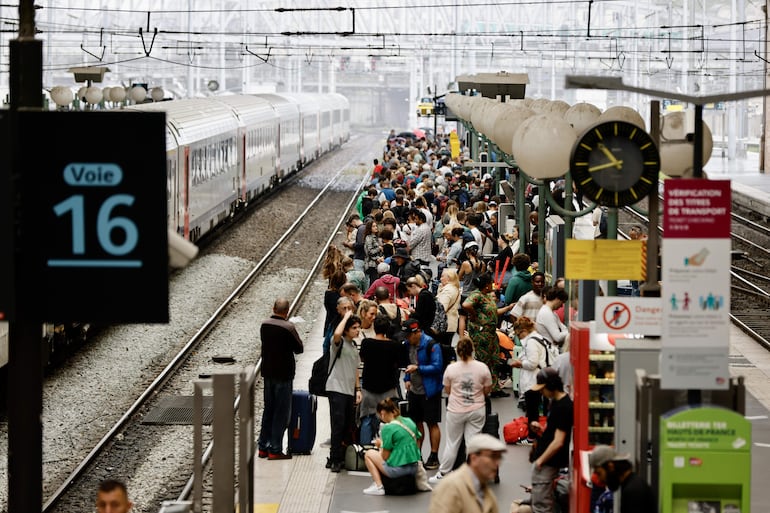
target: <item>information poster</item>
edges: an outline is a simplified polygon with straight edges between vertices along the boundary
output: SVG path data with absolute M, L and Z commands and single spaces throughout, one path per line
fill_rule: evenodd
M 661 371 L 661 388 L 726 389 L 729 384 L 727 356 L 729 346 L 730 278 L 730 182 L 725 180 L 671 179 L 666 181 L 664 201 L 664 237 L 662 245 L 662 281 L 663 329 Z

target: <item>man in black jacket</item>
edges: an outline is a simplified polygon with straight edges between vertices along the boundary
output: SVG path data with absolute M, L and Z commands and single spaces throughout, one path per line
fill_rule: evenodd
M 290 303 L 284 298 L 277 298 L 274 304 L 273 315 L 262 323 L 260 330 L 262 346 L 261 356 L 263 361 L 262 368 L 262 375 L 264 379 L 264 407 L 258 444 L 258 457 L 273 460 L 290 459 L 291 455 L 283 452 L 282 445 L 284 432 L 288 427 L 290 419 L 294 377 L 296 367 L 294 355 L 304 352 L 303 343 L 299 336 L 293 323 L 287 321 Z
M 540 370 L 537 375 L 537 383 L 531 387 L 531 390 L 539 391 L 551 401 L 547 419 L 547 426 L 544 431 L 542 427 L 537 421 L 530 423 L 530 431 L 535 433 L 539 437 L 533 451 L 531 505 L 533 513 L 549 513 L 554 511 L 555 497 L 553 483 L 558 474 L 560 469 L 569 466 L 569 454 L 570 442 L 573 424 L 573 404 L 571 398 L 564 392 L 563 383 L 556 369 L 549 366 Z

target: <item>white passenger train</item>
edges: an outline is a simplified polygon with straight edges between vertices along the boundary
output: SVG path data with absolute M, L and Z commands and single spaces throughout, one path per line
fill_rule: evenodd
M 349 139 L 349 104 L 346 98 L 338 94 L 277 94 L 234 95 L 143 104 L 127 107 L 126 110 L 163 111 L 167 113 L 167 169 L 168 227 L 194 242 L 295 171 Z
M 340 94 L 274 94 L 220 96 L 202 99 L 187 99 L 127 106 L 125 110 L 166 111 L 166 132 L 168 227 L 194 243 L 252 201 L 310 162 L 348 140 L 350 136 L 350 112 L 348 100 Z M 70 336 L 82 340 L 87 330 L 80 326 L 55 326 L 49 324 L 44 326 L 43 342 L 47 356 L 67 349 L 71 345 Z M 0 369 L 8 363 L 8 329 L 6 323 L 0 321 Z

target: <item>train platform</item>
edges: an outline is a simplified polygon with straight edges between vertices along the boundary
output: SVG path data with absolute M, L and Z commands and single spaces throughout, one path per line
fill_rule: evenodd
M 745 208 L 755 211 L 766 217 L 770 217 L 770 174 L 759 172 L 759 157 L 757 153 L 748 153 L 746 158 L 729 160 L 720 156 L 715 153 L 704 168 L 707 176 L 711 179 L 731 179 L 732 197 L 733 201 Z
M 277 461 L 257 460 L 255 472 L 255 513 L 313 513 L 376 512 L 397 511 L 405 513 L 427 512 L 432 491 L 404 497 L 384 496 L 366 496 L 361 491 L 372 483 L 368 473 L 343 471 L 337 475 L 324 468 L 329 449 L 321 444 L 330 437 L 328 403 L 325 398 L 318 398 L 316 445 L 310 455 L 296 455 L 290 460 Z M 746 415 L 753 425 L 752 474 L 752 511 L 770 511 L 770 487 L 765 486 L 766 477 L 770 471 L 770 352 L 758 346 L 737 328 L 731 328 L 730 363 L 731 375 L 744 376 L 747 390 Z M 509 445 L 500 469 L 501 483 L 493 486 L 501 512 L 508 512 L 513 499 L 527 497 L 520 485 L 530 483 L 529 447 Z M 306 389 L 313 362 L 321 355 L 321 345 L 311 343 L 322 340 L 319 333 L 310 337 L 304 353 L 298 357 L 295 389 Z M 493 409 L 499 413 L 501 425 L 523 414 L 516 406 L 516 400 L 512 397 L 492 399 Z M 423 448 L 425 459 L 430 445 L 426 443 Z M 324 318 L 319 312 L 318 320 Z

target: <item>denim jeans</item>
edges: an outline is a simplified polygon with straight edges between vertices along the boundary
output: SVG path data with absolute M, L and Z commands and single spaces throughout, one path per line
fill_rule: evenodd
M 359 440 L 361 444 L 370 444 L 374 438 L 378 435 L 380 422 L 375 413 L 370 415 L 367 415 L 361 418 L 360 433 Z
M 279 453 L 283 451 L 283 437 L 290 421 L 292 397 L 292 380 L 285 381 L 265 378 L 263 391 L 264 407 L 261 424 L 261 429 L 258 441 L 258 448 L 272 453 Z

